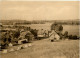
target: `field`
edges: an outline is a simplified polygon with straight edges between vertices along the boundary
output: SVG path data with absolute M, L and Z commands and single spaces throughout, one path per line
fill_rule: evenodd
M 5 54 L 1 54 L 1 58 L 79 58 L 79 40 L 66 40 L 62 41 L 62 40 L 58 42 L 50 42 L 50 40 L 48 39 L 43 39 L 45 40 L 34 41 L 31 47 L 17 51 Z

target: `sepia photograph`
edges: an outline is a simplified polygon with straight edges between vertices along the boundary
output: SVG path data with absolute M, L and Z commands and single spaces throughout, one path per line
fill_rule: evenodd
M 79 15 L 80 1 L 74 0 L 69 1 L 65 0 L 60 0 L 62 1 L 56 0 L 51 0 L 53 1 L 45 0 L 41 1 L 37 0 L 29 0 L 31 1 L 25 0 L 0 0 L 0 57 L 3 58 L 79 58 L 80 54 L 79 51 L 79 37 L 80 39 L 79 28 L 80 24 L 78 23 L 80 22 L 79 19 L 80 19 Z

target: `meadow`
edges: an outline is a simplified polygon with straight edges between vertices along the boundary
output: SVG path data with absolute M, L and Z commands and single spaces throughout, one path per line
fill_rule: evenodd
M 1 58 L 79 58 L 79 40 L 67 40 L 56 42 L 50 42 L 49 39 L 42 39 L 44 40 L 35 41 L 33 42 L 31 47 L 17 51 L 5 54 L 1 54 Z

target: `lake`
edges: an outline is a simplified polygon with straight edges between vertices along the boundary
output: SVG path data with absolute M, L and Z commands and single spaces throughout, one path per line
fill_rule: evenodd
M 69 35 L 75 35 L 79 36 L 79 25 L 63 25 L 63 32 L 68 31 Z
M 66 31 L 68 31 L 68 34 L 71 35 L 75 35 L 79 36 L 79 25 L 63 25 L 63 33 Z M 41 30 L 42 29 L 46 30 L 50 30 L 51 23 L 47 23 L 49 24 L 35 24 L 29 25 L 31 28 Z

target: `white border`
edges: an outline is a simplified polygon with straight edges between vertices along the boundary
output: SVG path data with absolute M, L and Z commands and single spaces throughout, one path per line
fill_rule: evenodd
M 80 1 L 80 0 L 0 0 L 1 1 Z

